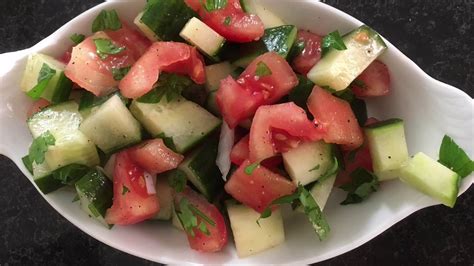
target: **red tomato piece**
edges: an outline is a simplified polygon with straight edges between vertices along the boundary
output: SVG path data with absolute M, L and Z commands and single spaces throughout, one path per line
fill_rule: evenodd
M 193 228 L 194 236 L 188 233 L 187 234 L 188 241 L 192 249 L 202 252 L 216 252 L 222 250 L 227 243 L 228 235 L 227 227 L 223 216 L 219 211 L 216 206 L 210 203 L 202 196 L 189 188 L 187 188 L 182 192 L 175 195 L 175 203 L 177 207 L 182 198 L 186 198 L 189 202 L 192 205 L 213 221 L 215 222 L 215 227 L 205 221 L 200 216 L 196 215 L 197 219 L 197 224 L 205 223 L 206 226 L 209 232 L 208 236 L 197 228 Z
M 361 98 L 368 97 L 374 97 L 387 95 L 390 91 L 390 76 L 388 68 L 385 64 L 380 61 L 375 60 L 358 76 L 351 86 L 352 90 L 356 96 Z
M 28 119 L 30 117 L 34 114 L 40 111 L 44 108 L 51 104 L 50 103 L 50 102 L 44 99 L 40 99 L 34 102 L 33 103 L 27 111 L 27 115 Z
M 72 49 L 71 59 L 65 69 L 65 75 L 75 83 L 81 87 L 91 92 L 97 96 L 107 95 L 117 87 L 118 83 L 113 77 L 112 69 L 117 69 L 133 65 L 143 52 L 145 47 L 149 46 L 149 41 L 147 40 L 137 32 L 132 30 L 123 22 L 122 28 L 116 31 L 99 32 L 87 38 Z M 110 55 L 105 59 L 101 59 L 97 54 L 97 49 L 93 39 L 101 38 L 110 39 L 116 47 L 125 47 L 123 51 L 115 55 Z
M 362 131 L 354 114 L 348 102 L 334 96 L 325 90 L 315 85 L 311 94 L 308 99 L 308 108 L 313 115 L 317 124 L 325 132 L 323 138 L 325 142 L 343 145 L 350 149 L 354 149 L 362 145 L 364 139 Z
M 298 83 L 297 77 L 286 60 L 279 55 L 273 52 L 268 52 L 256 58 L 239 77 L 235 82 L 230 76 L 221 81 L 220 87 L 216 95 L 216 100 L 218 105 L 225 120 L 232 129 L 240 122 L 252 116 L 260 105 L 271 104 L 276 102 L 282 97 L 290 92 Z M 260 76 L 256 75 L 256 71 L 258 66 L 264 64 L 271 74 Z
M 132 67 L 126 76 L 120 82 L 119 87 L 123 95 L 128 98 L 138 98 L 150 91 L 158 80 L 161 71 L 170 72 L 180 74 L 188 74 L 193 81 L 199 84 L 205 83 L 205 75 L 204 64 L 202 58 L 197 51 L 196 48 L 183 43 L 173 42 L 155 42 Z
M 160 209 L 158 200 L 156 195 L 148 195 L 145 185 L 144 176 L 144 170 L 132 161 L 127 151 L 123 151 L 117 154 L 114 172 L 114 195 L 112 207 L 107 210 L 105 220 L 110 224 L 128 225 L 138 223 L 153 217 Z
M 261 213 L 273 200 L 283 196 L 291 194 L 296 190 L 296 186 L 293 183 L 282 176 L 271 171 L 260 165 L 256 167 L 249 176 L 244 170 L 250 165 L 250 161 L 246 160 L 232 175 L 225 185 L 225 190 L 237 200 Z
M 194 10 L 199 13 L 202 21 L 229 41 L 241 43 L 255 41 L 261 38 L 264 33 L 264 27 L 263 23 L 257 15 L 244 13 L 239 0 L 228 0 L 226 6 L 218 10 L 208 11 L 205 7 L 205 1 L 195 0 L 186 0 L 185 2 Z
M 237 165 L 241 165 L 245 160 L 249 158 L 249 135 L 244 136 L 240 141 L 235 144 L 231 151 L 230 158 L 231 162 Z
M 58 58 L 59 61 L 67 65 L 70 62 L 72 54 L 72 47 L 70 48 L 63 54 Z
M 320 60 L 321 56 L 322 49 L 321 48 L 322 36 L 303 30 L 299 30 L 297 36 L 297 42 L 300 41 L 304 42 L 304 50 L 297 56 L 293 59 L 292 65 L 295 71 L 301 74 L 306 75 L 316 63 Z
M 261 106 L 257 111 L 254 117 L 250 131 L 249 148 L 249 157 L 252 162 L 259 162 L 263 160 L 277 155 L 277 153 L 287 151 L 288 149 L 297 147 L 300 141 L 314 141 L 322 139 L 322 131 L 312 122 L 308 119 L 306 113 L 303 109 L 292 102 L 267 106 Z
M 184 156 L 176 153 L 167 147 L 164 143 L 162 139 L 154 139 L 152 140 L 146 141 L 130 149 L 129 152 L 131 157 L 137 164 L 143 168 L 149 173 L 153 174 L 157 174 L 165 172 L 169 170 L 175 169 L 184 158 Z

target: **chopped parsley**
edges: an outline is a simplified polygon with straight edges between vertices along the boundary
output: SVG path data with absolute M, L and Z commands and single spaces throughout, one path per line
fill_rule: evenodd
M 264 62 L 261 61 L 257 63 L 257 66 L 255 71 L 255 75 L 259 77 L 263 77 L 267 76 L 272 75 L 272 71 L 270 69 Z
M 337 157 L 335 155 L 333 158 L 333 163 L 331 167 L 332 168 L 327 169 L 325 173 L 321 174 L 319 178 L 318 179 L 319 182 L 321 182 L 334 175 L 338 173 L 340 167 L 339 166 L 339 161 Z
M 231 22 L 231 20 L 232 20 L 230 16 L 227 16 L 225 19 L 223 24 L 226 26 L 229 26 Z
M 204 0 L 202 4 L 206 11 L 210 12 L 222 9 L 226 7 L 227 5 L 227 0 Z
M 216 223 L 210 218 L 190 203 L 188 199 L 183 197 L 179 203 L 179 209 L 177 210 L 177 214 L 178 218 L 184 229 L 187 233 L 193 237 L 195 236 L 194 228 L 209 236 L 210 233 L 206 224 L 206 223 L 214 227 L 216 226 Z M 198 216 L 202 220 L 198 225 Z
M 92 24 L 92 32 L 96 33 L 95 32 L 107 30 L 112 30 L 114 31 L 120 29 L 122 26 L 121 22 L 117 13 L 115 10 L 102 10 L 99 14 L 94 20 Z
M 49 83 L 54 75 L 56 74 L 56 70 L 51 68 L 50 66 L 45 63 L 43 63 L 42 67 L 41 67 L 37 81 L 37 85 L 34 86 L 31 90 L 27 92 L 27 95 L 36 100 L 39 99 Z
M 112 72 L 114 80 L 118 81 L 122 80 L 129 71 L 131 67 L 129 65 L 128 67 L 116 68 L 112 68 Z
M 464 150 L 458 146 L 458 144 L 449 136 L 445 135 L 442 141 L 439 152 L 439 162 L 445 166 L 449 168 L 458 174 L 462 178 L 467 176 L 474 171 L 474 161 L 472 161 Z
M 252 175 L 255 170 L 256 169 L 261 165 L 257 162 L 252 164 L 251 164 L 246 167 L 245 166 L 244 172 L 248 175 Z
M 169 174 L 168 177 L 168 183 L 177 193 L 184 191 L 187 181 L 187 177 L 185 173 L 181 170 L 177 169 L 176 170 Z
M 193 81 L 185 76 L 175 74 L 167 73 L 161 73 L 158 81 L 154 88 L 149 92 L 136 100 L 139 102 L 146 103 L 157 103 L 161 101 L 165 95 L 167 102 L 169 102 L 179 99 L 184 89 L 192 85 L 193 85 Z
M 101 38 L 93 39 L 96 46 L 96 50 L 97 54 L 102 60 L 106 59 L 109 55 L 113 55 L 118 54 L 126 49 L 124 48 L 126 47 L 119 47 L 114 44 L 110 39 Z
M 346 50 L 347 48 L 339 32 L 337 30 L 335 31 L 330 33 L 324 37 L 321 44 L 322 50 L 322 55 L 324 55 L 331 49 L 342 50 Z
M 49 146 L 50 146 L 54 145 L 56 140 L 55 140 L 54 136 L 49 132 L 51 131 L 46 131 L 38 137 L 34 139 L 29 149 L 29 160 L 31 163 L 35 162 L 39 164 L 43 163 L 45 159 L 45 154 L 47 151 Z
M 122 195 L 124 195 L 128 193 L 129 192 L 130 192 L 129 188 L 125 186 L 123 186 L 122 191 Z
M 348 194 L 345 200 L 340 205 L 345 205 L 359 203 L 366 199 L 374 192 L 376 192 L 379 186 L 379 181 L 377 177 L 372 173 L 363 168 L 358 168 L 350 174 L 351 182 L 347 184 L 341 186 L 340 188 L 349 193 Z
M 85 39 L 85 35 L 81 34 L 80 34 L 75 33 L 70 36 L 70 40 L 75 44 L 76 44 L 76 45 L 80 43 Z

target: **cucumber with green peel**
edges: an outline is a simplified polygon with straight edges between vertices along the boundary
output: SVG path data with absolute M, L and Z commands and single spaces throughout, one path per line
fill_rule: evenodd
M 80 125 L 80 130 L 94 142 L 104 153 L 109 154 L 120 149 L 137 143 L 141 141 L 141 128 L 139 123 L 132 115 L 124 104 L 119 96 L 113 95 L 88 116 Z
M 40 164 L 36 164 L 36 162 L 32 162 L 33 172 L 33 180 L 38 187 L 41 191 L 42 193 L 47 194 L 52 192 L 64 186 L 64 184 L 59 180 L 54 178 L 52 174 L 52 170 L 51 170 L 46 162 L 44 162 Z
M 179 98 L 170 102 L 168 102 L 164 96 L 159 103 L 144 103 L 134 100 L 130 106 L 130 110 L 135 117 L 153 137 L 161 137 L 165 136 L 171 138 L 178 153 L 184 153 L 190 150 L 208 135 L 221 125 L 221 121 L 199 105 L 183 98 Z
M 28 58 L 27 63 L 20 86 L 23 91 L 35 99 L 42 98 L 48 100 L 49 102 L 56 103 L 62 102 L 68 100 L 72 87 L 72 82 L 65 76 L 64 71 L 66 65 L 59 61 L 49 56 L 38 53 L 36 54 L 31 54 Z
M 199 17 L 192 9 L 188 7 L 184 0 L 148 0 L 143 12 L 139 14 L 135 20 L 135 24 L 139 27 L 145 35 L 153 41 L 163 40 L 164 41 L 180 41 L 179 33 L 188 21 L 193 17 Z
M 449 207 L 453 207 L 456 201 L 459 189 L 460 176 L 455 172 L 446 167 L 440 163 L 434 160 L 425 154 L 420 152 L 410 159 L 407 164 L 400 169 L 400 179 L 421 192 L 438 200 L 443 204 Z
M 343 50 L 330 49 L 308 73 L 308 78 L 318 86 L 327 86 L 337 91 L 347 89 L 354 79 L 358 76 L 380 55 L 387 49 L 387 47 L 380 35 L 372 29 L 365 25 L 363 25 L 353 31 L 342 37 L 342 39 L 347 49 Z
M 212 138 L 205 142 L 198 148 L 187 156 L 183 162 L 178 167 L 178 169 L 182 170 L 186 175 L 188 179 L 207 199 L 212 200 L 217 194 L 217 193 L 223 189 L 223 184 L 222 175 L 216 164 L 218 145 L 218 139 Z
M 75 187 L 80 200 L 81 207 L 89 216 L 94 218 L 107 227 L 112 227 L 106 223 L 105 218 L 106 210 L 112 206 L 113 196 L 113 184 L 100 170 L 92 170 L 75 183 Z
M 215 91 L 214 91 L 210 93 L 209 92 L 208 97 L 206 103 L 206 109 L 212 113 L 213 114 L 219 117 L 221 116 L 220 109 L 218 105 L 216 100 L 216 96 L 217 92 Z
M 98 109 L 102 104 L 115 95 L 119 96 L 122 101 L 125 105 L 129 104 L 130 100 L 122 96 L 120 92 L 115 92 L 105 96 L 99 97 L 98 97 L 91 93 L 87 91 L 83 91 L 79 102 L 79 111 L 84 120 L 85 119 L 90 115 L 90 114 Z
M 231 64 L 227 61 L 207 66 L 205 67 L 206 79 L 205 87 L 207 90 L 209 94 L 218 90 L 220 86 L 220 81 L 233 73 L 236 68 L 236 67 Z
M 287 24 L 284 21 L 272 12 L 262 5 L 258 3 L 254 0 L 241 0 L 240 2 L 243 9 L 246 13 L 254 14 L 258 16 L 261 20 L 263 23 L 265 28 L 270 28 L 279 26 Z
M 334 154 L 332 145 L 328 144 L 323 141 L 319 141 L 315 142 L 306 142 L 302 143 L 296 148 L 291 149 L 287 152 L 282 153 L 284 165 L 287 172 L 295 184 L 307 185 L 321 178 L 324 179 L 334 175 L 338 170 L 338 164 Z
M 241 257 L 246 257 L 271 248 L 276 246 L 284 242 L 285 237 L 282 214 L 279 209 L 274 210 L 270 216 L 264 219 L 259 219 L 261 214 L 250 208 L 244 205 L 238 204 L 231 202 L 227 202 L 227 210 L 238 256 Z M 257 225 L 257 220 L 259 221 Z
M 203 53 L 211 58 L 216 58 L 224 44 L 226 40 L 218 33 L 197 18 L 193 17 L 188 21 L 180 32 L 180 36 L 189 43 L 197 47 Z
M 96 147 L 92 141 L 79 131 L 79 126 L 82 121 L 82 118 L 79 112 L 77 103 L 71 101 L 49 106 L 34 115 L 28 119 L 27 124 L 34 139 L 38 138 L 44 133 L 49 131 L 54 136 L 55 140 L 54 145 L 49 146 L 44 156 L 47 164 L 50 171 L 72 164 L 79 164 L 89 166 L 95 166 L 100 162 Z
M 398 171 L 407 161 L 409 157 L 407 145 L 405 136 L 403 119 L 391 119 L 390 120 L 382 121 L 368 126 L 364 129 L 370 152 L 373 164 L 373 169 L 375 174 L 378 178 L 381 181 L 393 179 L 399 177 L 399 173 Z

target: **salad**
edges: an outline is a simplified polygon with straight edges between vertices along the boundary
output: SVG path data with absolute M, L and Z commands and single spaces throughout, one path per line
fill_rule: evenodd
M 35 101 L 29 109 L 27 122 L 33 141 L 23 162 L 32 175 L 36 185 L 45 195 L 67 186 L 73 187 L 77 195 L 73 200 L 94 220 L 113 230 L 113 226 L 130 226 L 153 219 L 169 221 L 186 236 L 191 248 L 203 252 L 218 252 L 225 247 L 231 234 L 240 257 L 249 256 L 284 243 L 285 237 L 281 205 L 291 205 L 293 211 L 306 216 L 321 242 L 330 235 L 330 225 L 324 216 L 324 208 L 333 189 L 342 189 L 348 193 L 342 205 L 358 204 L 370 198 L 386 180 L 399 179 L 451 208 L 455 204 L 461 179 L 474 171 L 474 162 L 448 135 L 442 139 L 438 161 L 421 152 L 409 157 L 403 120 L 399 118 L 380 120 L 368 116 L 366 105 L 375 97 L 383 97 L 391 93 L 389 68 L 378 58 L 388 49 L 380 35 L 365 24 L 343 35 L 337 30 L 322 36 L 286 23 L 276 15 L 252 0 L 149 0 L 132 25 L 121 19 L 116 10 L 102 10 L 91 24 L 92 35 L 86 36 L 79 32 L 71 35 L 71 48 L 58 59 L 41 53 L 29 55 L 20 88 Z

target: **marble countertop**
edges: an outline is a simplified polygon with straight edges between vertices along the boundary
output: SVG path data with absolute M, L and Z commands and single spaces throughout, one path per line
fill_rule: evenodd
M 474 2 L 463 0 L 327 0 L 326 2 L 358 18 L 378 31 L 433 77 L 457 87 L 474 97 Z M 76 228 L 50 207 L 10 160 L 0 155 L 0 265 L 152 265 L 152 263 L 121 252 L 109 247 L 90 237 Z M 474 187 L 459 198 L 454 210 L 441 206 L 431 207 L 417 212 L 364 245 L 348 253 L 321 263 L 323 265 L 474 265 Z M 75 16 L 102 1 L 96 0 L 71 1 L 67 0 L 1 0 L 0 5 L 0 53 L 23 49 L 33 45 Z

